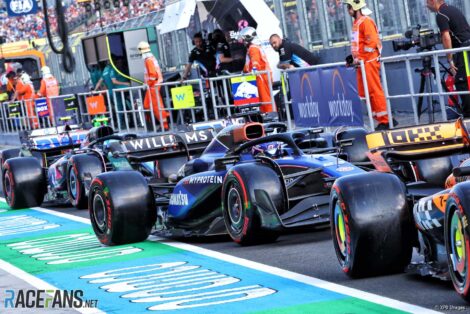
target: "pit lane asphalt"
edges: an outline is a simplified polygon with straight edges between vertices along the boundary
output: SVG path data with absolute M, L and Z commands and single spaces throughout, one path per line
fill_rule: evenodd
M 325 226 L 303 230 L 299 230 L 294 233 L 284 234 L 274 243 L 247 247 L 241 247 L 226 237 L 220 237 L 184 239 L 177 240 L 204 248 L 291 271 L 372 293 L 446 313 L 470 313 L 470 306 L 454 292 L 451 282 L 445 282 L 438 279 L 428 278 L 410 274 L 401 274 L 361 279 L 350 279 L 340 270 L 334 250 L 329 227 Z M 88 210 L 79 210 L 69 207 L 44 207 L 52 210 L 81 217 L 89 218 Z M 445 311 L 451 308 L 455 309 L 452 311 Z

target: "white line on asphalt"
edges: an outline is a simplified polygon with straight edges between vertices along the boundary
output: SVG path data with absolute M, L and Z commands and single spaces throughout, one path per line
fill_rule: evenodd
M 237 257 L 188 244 L 154 236 L 150 236 L 148 240 L 163 243 L 170 246 L 188 251 L 209 257 L 239 265 L 256 270 L 275 275 L 313 286 L 363 300 L 400 310 L 413 313 L 441 313 L 426 308 L 367 292 L 323 280 L 316 278 L 260 263 Z M 56 216 L 90 225 L 89 219 L 38 207 L 35 207 L 34 210 Z M 5 198 L 0 198 L 0 201 L 5 201 Z

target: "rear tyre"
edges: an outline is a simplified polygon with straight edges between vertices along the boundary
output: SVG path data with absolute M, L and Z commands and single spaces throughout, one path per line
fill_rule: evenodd
M 20 156 L 20 149 L 16 148 L 12 148 L 14 149 L 7 149 L 0 152 L 0 168 L 3 169 L 3 164 L 9 159 Z
M 459 295 L 467 301 L 470 301 L 470 237 L 468 223 L 470 216 L 470 201 L 469 197 L 470 189 L 470 182 L 466 182 L 457 185 L 452 189 L 446 204 L 446 209 L 444 235 L 448 260 L 449 272 L 454 288 Z
M 265 228 L 262 227 L 261 218 L 255 205 L 256 203 L 255 190 L 265 191 L 276 210 L 282 209 L 283 201 L 283 194 L 280 189 L 281 185 L 278 177 L 274 171 L 269 167 L 259 163 L 254 163 L 233 167 L 224 180 L 223 193 L 223 210 L 224 220 L 227 231 L 232 239 L 241 245 L 249 245 L 274 242 L 279 236 L 279 231 Z
M 81 154 L 72 156 L 69 161 L 67 167 L 67 187 L 69 200 L 73 206 L 79 209 L 84 209 L 88 207 L 88 198 L 87 191 L 92 180 L 99 174 L 103 172 L 103 163 L 98 157 L 94 155 Z
M 156 211 L 153 194 L 148 185 L 146 180 L 140 173 L 133 171 L 119 171 L 100 174 L 93 180 L 89 195 L 90 218 L 94 232 L 101 243 L 111 246 L 139 242 L 144 241 L 149 235 L 153 226 L 156 221 Z
M 19 157 L 9 159 L 4 163 L 4 167 L 2 171 L 2 180 L 4 195 L 9 206 L 13 209 L 18 209 L 39 206 L 43 201 L 46 190 L 47 182 L 42 168 L 37 159 L 33 157 Z
M 342 270 L 351 277 L 364 277 L 398 272 L 402 272 L 411 261 L 412 249 L 412 243 L 414 235 L 406 199 L 406 192 L 404 184 L 394 175 L 381 173 L 369 173 L 344 177 L 337 180 L 331 192 L 330 211 L 330 221 L 335 251 Z

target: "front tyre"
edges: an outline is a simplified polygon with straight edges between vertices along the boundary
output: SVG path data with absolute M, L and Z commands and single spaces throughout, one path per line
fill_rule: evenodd
M 147 239 L 156 220 L 156 208 L 154 202 L 154 196 L 148 185 L 146 180 L 140 173 L 133 171 L 118 171 L 100 174 L 92 182 L 89 195 L 90 220 L 94 231 L 100 242 L 109 246 L 140 242 Z
M 278 177 L 272 169 L 265 165 L 258 163 L 240 165 L 232 168 L 225 178 L 222 192 L 223 198 L 223 214 L 226 227 L 228 233 L 233 240 L 241 245 L 248 245 L 274 242 L 279 236 L 279 230 L 267 227 L 263 227 L 259 213 L 260 209 L 256 206 L 257 202 L 256 195 L 259 191 L 263 191 L 265 199 L 269 198 L 269 203 L 274 205 L 273 211 L 282 210 L 283 200 L 283 195 Z
M 451 191 L 446 205 L 445 226 L 445 241 L 448 260 L 449 272 L 454 288 L 459 295 L 467 301 L 470 301 L 470 261 L 469 257 L 470 251 L 470 236 L 469 232 L 468 221 L 470 210 L 470 202 L 468 198 L 470 191 L 470 181 L 456 185 Z
M 411 259 L 414 235 L 406 198 L 406 190 L 404 184 L 395 175 L 380 173 L 367 173 L 343 177 L 337 180 L 332 189 L 330 201 L 330 220 L 333 243 L 338 260 L 342 270 L 351 277 L 362 277 L 380 275 L 391 273 L 400 272 L 408 265 Z

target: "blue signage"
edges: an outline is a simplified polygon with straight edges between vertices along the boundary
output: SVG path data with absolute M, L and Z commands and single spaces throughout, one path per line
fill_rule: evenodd
M 37 13 L 38 9 L 37 1 L 35 0 L 6 0 L 6 2 L 7 12 L 9 16 L 19 16 L 24 15 L 33 14 Z
M 357 84 L 355 71 L 341 67 L 336 68 L 299 71 L 289 74 L 289 83 L 292 100 L 292 107 L 296 126 L 304 127 L 353 126 L 363 126 L 362 104 L 357 91 Z
M 37 116 L 41 118 L 43 117 L 47 117 L 50 115 L 47 103 L 47 101 L 45 98 L 35 99 L 35 104 L 36 108 Z

